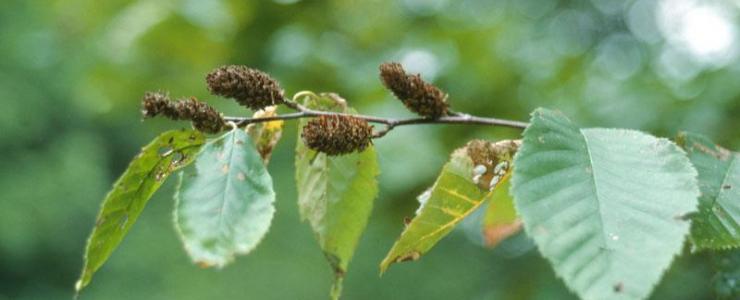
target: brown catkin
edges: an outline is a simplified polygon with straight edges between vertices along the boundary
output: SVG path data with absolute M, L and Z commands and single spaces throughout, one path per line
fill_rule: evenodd
M 393 93 L 395 97 L 402 101 L 409 110 L 425 117 L 437 118 L 448 114 L 447 94 L 435 86 L 424 81 L 419 74 L 412 75 L 406 73 L 401 64 L 394 62 L 380 64 L 380 77 L 383 85 Z
M 242 105 L 254 110 L 259 110 L 268 106 L 280 104 L 284 102 L 284 91 L 280 88 L 279 83 L 264 72 L 241 65 L 229 65 L 220 67 L 212 71 L 206 77 L 208 88 L 212 94 L 234 99 Z
M 161 115 L 173 120 L 190 120 L 195 128 L 200 131 L 207 133 L 219 133 L 225 126 L 225 122 L 221 114 L 209 105 L 194 98 L 177 101 L 171 101 L 169 97 L 164 93 L 158 92 L 147 92 L 142 99 L 142 113 L 145 118 L 149 118 Z
M 339 155 L 351 153 L 355 151 L 361 152 L 371 144 L 372 132 L 372 127 L 365 120 L 354 117 L 342 115 L 325 115 L 313 119 L 307 122 L 303 129 L 301 136 L 306 146 L 311 149 L 330 155 Z
M 149 118 L 154 117 L 161 114 L 171 119 L 177 118 L 177 114 L 175 112 L 171 107 L 171 101 L 169 97 L 166 93 L 162 92 L 146 92 L 142 100 L 142 113 L 145 118 Z

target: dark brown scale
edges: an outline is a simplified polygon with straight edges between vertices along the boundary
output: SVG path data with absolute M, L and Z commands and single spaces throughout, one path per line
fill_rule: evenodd
M 220 67 L 212 71 L 206 77 L 208 88 L 212 94 L 234 99 L 242 105 L 254 110 L 259 110 L 269 106 L 280 104 L 284 102 L 284 91 L 280 88 L 279 83 L 264 72 L 241 65 L 229 65 Z
M 147 92 L 142 100 L 142 113 L 145 118 L 149 118 L 161 115 L 173 120 L 190 120 L 195 128 L 200 131 L 207 133 L 219 133 L 225 126 L 225 122 L 221 114 L 212 107 L 205 103 L 192 98 L 185 100 L 175 101 L 171 101 L 166 94 L 158 92 Z
M 435 86 L 424 81 L 419 74 L 412 75 L 406 73 L 401 64 L 395 62 L 385 63 L 380 65 L 380 77 L 385 87 L 391 91 L 409 110 L 422 116 L 436 118 L 447 115 L 449 106 L 447 102 L 447 94 Z
M 304 126 L 301 136 L 304 142 L 308 148 L 330 155 L 339 155 L 351 153 L 355 151 L 361 152 L 371 144 L 372 134 L 372 128 L 367 121 L 355 117 L 340 115 L 328 115 L 318 117 L 311 120 Z

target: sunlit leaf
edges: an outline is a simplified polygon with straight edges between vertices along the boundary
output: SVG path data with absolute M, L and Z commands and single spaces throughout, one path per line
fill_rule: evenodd
M 702 194 L 699 200 L 699 213 L 692 218 L 691 239 L 694 245 L 699 248 L 722 249 L 740 247 L 740 153 L 734 153 L 714 144 L 708 139 L 699 135 L 688 133 L 683 133 L 678 136 L 678 141 L 687 152 L 690 159 L 699 173 L 699 184 Z
M 684 152 L 672 142 L 632 130 L 600 129 L 579 129 L 560 113 L 538 108 L 533 114 L 531 125 L 526 129 L 522 146 L 516 156 L 512 187 L 517 210 L 522 217 L 526 231 L 535 241 L 540 251 L 551 263 L 557 275 L 563 278 L 567 286 L 584 299 L 642 299 L 647 298 L 675 256 L 679 253 L 689 229 L 689 223 L 684 216 L 696 210 L 699 193 L 694 170 Z
M 296 150 L 296 177 L 298 192 L 298 202 L 301 215 L 304 220 L 308 220 L 325 255 L 335 272 L 335 281 L 332 291 L 332 297 L 337 298 L 341 291 L 341 283 L 359 239 L 365 228 L 372 209 L 373 203 L 378 191 L 376 177 L 379 173 L 377 159 L 374 147 L 370 146 L 364 152 L 338 156 L 330 156 L 307 149 L 299 137 Z M 315 109 L 334 110 L 350 112 L 352 110 L 345 110 L 343 101 L 332 102 L 330 98 L 322 97 L 322 99 L 310 100 L 305 105 Z M 300 129 L 307 122 L 303 120 Z
M 91 235 L 88 241 L 84 256 L 85 260 L 83 270 L 80 278 L 75 285 L 78 292 L 90 283 L 93 275 L 105 262 L 120 243 L 131 227 L 135 222 L 150 198 L 172 172 L 190 163 L 204 141 L 204 136 L 196 131 L 182 130 L 164 132 L 148 145 L 136 156 L 122 175 L 116 182 L 104 200 Z
M 504 141 L 496 143 L 491 143 L 480 141 L 472 141 L 466 146 L 455 151 L 451 156 L 450 160 L 443 168 L 434 185 L 419 198 L 421 205 L 417 212 L 379 266 L 382 274 L 393 263 L 418 259 L 427 252 L 440 240 L 445 236 L 460 222 L 477 208 L 501 186 L 501 182 L 507 180 L 510 173 L 512 157 L 518 146 L 518 142 L 510 141 Z
M 234 129 L 207 143 L 198 155 L 195 163 L 181 172 L 176 196 L 175 224 L 187 251 L 193 261 L 203 267 L 223 267 L 234 259 L 235 255 L 248 253 L 255 248 L 268 231 L 275 210 L 273 204 L 275 197 L 270 176 L 265 167 L 261 158 L 249 136 L 242 129 Z

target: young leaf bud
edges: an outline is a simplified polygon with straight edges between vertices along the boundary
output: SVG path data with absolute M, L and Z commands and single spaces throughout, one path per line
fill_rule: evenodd
M 327 115 L 315 118 L 309 121 L 304 127 L 301 136 L 306 146 L 311 149 L 331 155 L 339 155 L 351 153 L 355 151 L 361 152 L 371 144 L 372 132 L 372 127 L 365 120 L 349 116 L 339 115 Z
M 406 73 L 401 64 L 394 62 L 380 64 L 380 77 L 383 85 L 393 93 L 395 97 L 402 101 L 409 110 L 425 117 L 437 118 L 448 114 L 447 94 L 435 86 L 424 81 L 419 74 L 412 75 Z
M 280 88 L 279 83 L 264 72 L 239 65 L 229 65 L 220 67 L 209 73 L 206 77 L 208 88 L 212 94 L 234 99 L 242 105 L 256 111 L 272 105 L 277 105 L 283 103 L 284 95 L 284 91 Z

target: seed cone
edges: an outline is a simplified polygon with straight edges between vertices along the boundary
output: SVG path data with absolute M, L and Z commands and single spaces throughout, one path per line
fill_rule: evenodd
M 301 136 L 304 142 L 308 148 L 330 155 L 339 155 L 351 153 L 355 151 L 361 152 L 371 144 L 372 132 L 372 128 L 367 121 L 355 117 L 340 115 L 326 115 L 310 120 L 304 127 Z
M 142 100 L 142 113 L 145 118 L 149 118 L 154 117 L 161 114 L 171 119 L 177 119 L 177 115 L 170 105 L 172 105 L 171 101 L 169 97 L 166 93 L 160 92 L 146 92 Z
M 435 86 L 424 81 L 419 74 L 412 75 L 406 73 L 401 64 L 394 62 L 380 64 L 380 79 L 385 87 L 391 91 L 409 110 L 425 117 L 437 118 L 448 114 L 447 94 Z
M 142 100 L 142 113 L 145 118 L 149 118 L 161 115 L 173 120 L 190 120 L 195 128 L 200 131 L 208 133 L 219 133 L 225 126 L 225 122 L 221 114 L 212 107 L 205 103 L 193 98 L 177 101 L 171 101 L 169 97 L 165 94 L 160 92 L 147 92 Z
M 214 70 L 206 76 L 207 85 L 209 90 L 212 94 L 234 99 L 242 105 L 254 110 L 259 110 L 272 105 L 277 105 L 283 103 L 284 95 L 284 91 L 280 88 L 279 83 L 264 72 L 241 65 L 229 65 L 220 67 Z

